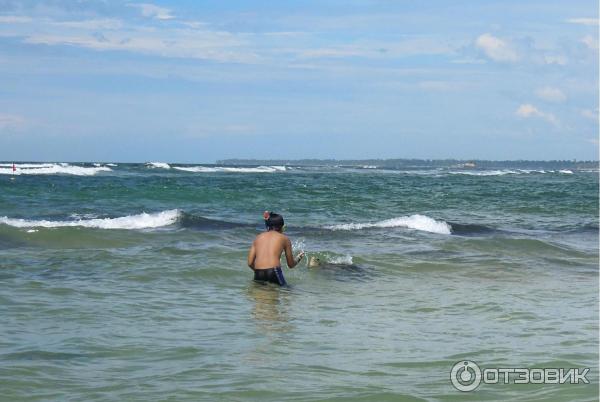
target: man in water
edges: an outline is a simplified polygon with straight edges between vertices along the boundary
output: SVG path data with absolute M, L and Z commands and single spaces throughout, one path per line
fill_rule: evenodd
M 267 231 L 258 235 L 254 241 L 249 251 L 247 262 L 249 267 L 254 270 L 254 280 L 272 282 L 282 286 L 287 285 L 281 269 L 280 259 L 282 252 L 285 252 L 286 261 L 289 268 L 294 268 L 303 258 L 305 252 L 301 252 L 295 259 L 293 256 L 291 242 L 289 238 L 282 233 L 284 228 L 284 220 L 281 215 L 271 212 L 264 212 L 265 224 Z

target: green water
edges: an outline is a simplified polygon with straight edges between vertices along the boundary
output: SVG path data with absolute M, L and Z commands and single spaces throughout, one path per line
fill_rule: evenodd
M 401 171 L 323 167 L 266 171 L 183 171 L 135 165 L 121 165 L 91 175 L 55 174 L 0 174 L 0 400 L 91 401 L 235 400 L 278 401 L 355 400 L 598 401 L 598 172 L 463 171 L 437 168 Z M 283 214 L 295 248 L 324 261 L 320 268 L 283 269 L 290 288 L 254 283 L 245 262 L 248 246 L 261 229 L 261 214 L 266 208 Z M 461 393 L 451 386 L 450 371 L 454 363 L 470 359 L 485 367 L 590 367 L 589 384 L 482 384 L 475 392 Z

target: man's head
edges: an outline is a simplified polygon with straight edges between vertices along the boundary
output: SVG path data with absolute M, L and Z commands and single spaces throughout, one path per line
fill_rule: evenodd
M 281 231 L 284 225 L 284 221 L 283 216 L 280 215 L 272 212 L 267 211 L 264 213 L 265 225 L 267 229 L 268 230 L 272 230 Z

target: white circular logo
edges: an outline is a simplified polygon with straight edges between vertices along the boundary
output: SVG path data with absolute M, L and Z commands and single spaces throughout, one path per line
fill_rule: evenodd
M 450 375 L 450 379 L 453 386 L 458 390 L 464 392 L 473 391 L 480 385 L 482 378 L 481 370 L 477 364 L 472 361 L 466 360 L 457 362 L 452 368 Z

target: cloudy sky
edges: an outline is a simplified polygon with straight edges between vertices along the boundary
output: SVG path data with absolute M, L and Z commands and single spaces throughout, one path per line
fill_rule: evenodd
M 0 1 L 0 160 L 123 161 L 211 162 L 223 158 L 427 158 L 508 159 L 598 159 L 598 0 L 382 1 L 371 0 L 257 1 L 190 0 L 148 3 L 104 0 Z

